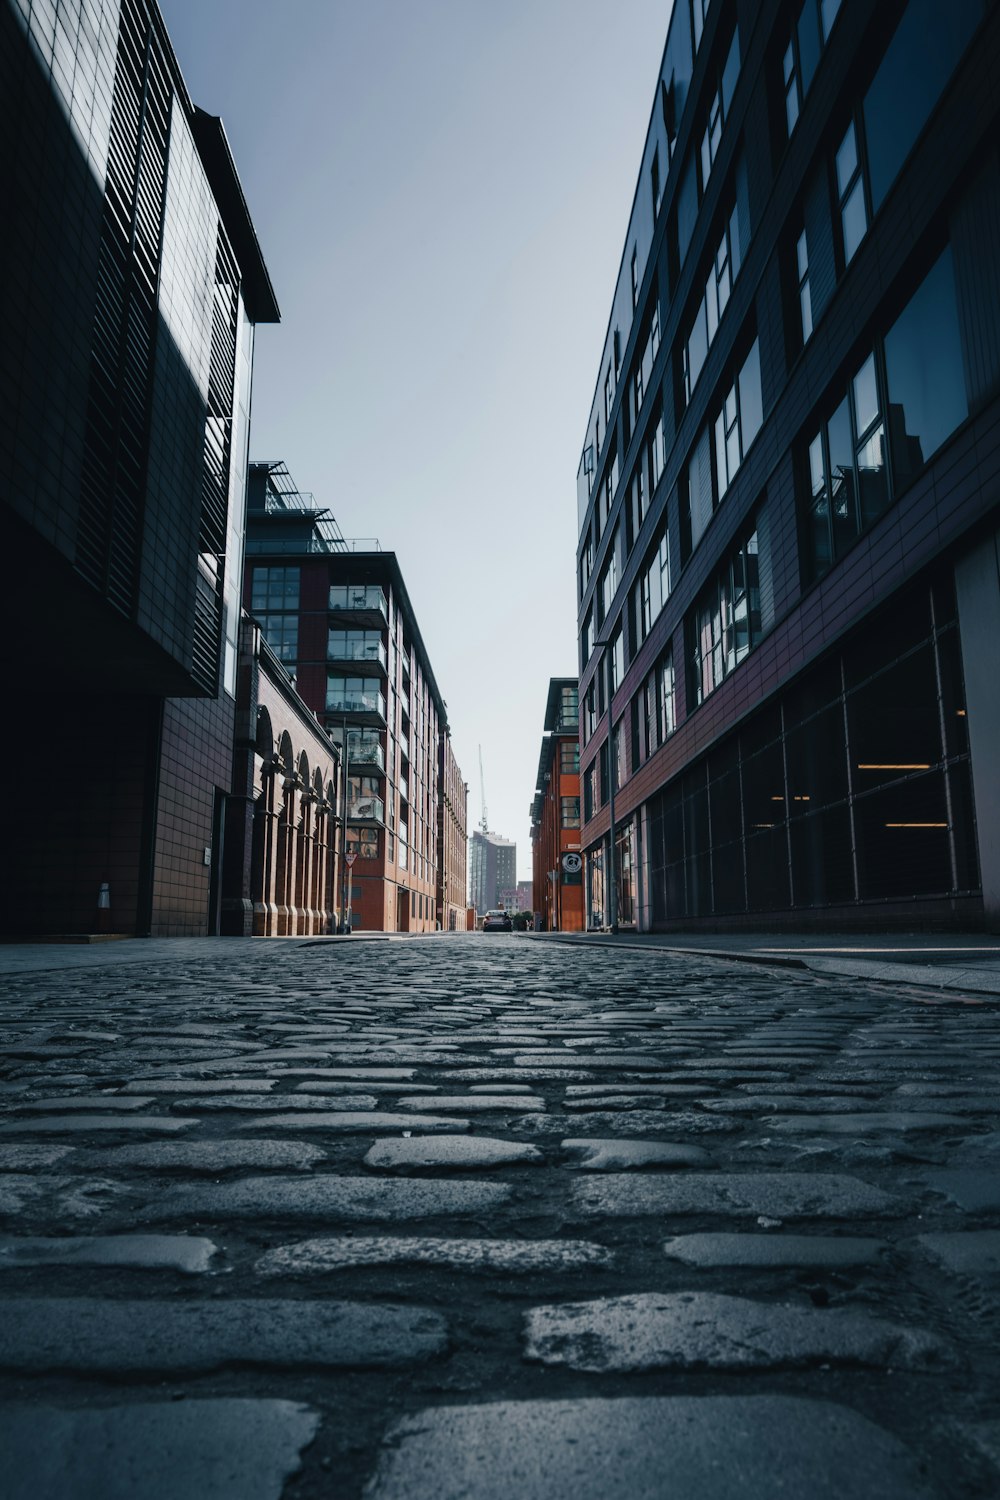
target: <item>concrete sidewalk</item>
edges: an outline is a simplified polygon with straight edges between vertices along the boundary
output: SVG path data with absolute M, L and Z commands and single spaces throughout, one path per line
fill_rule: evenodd
M 915 985 L 980 994 L 1000 994 L 1000 936 L 984 933 L 845 933 L 679 932 L 639 934 L 621 929 L 616 936 L 608 932 L 538 935 L 553 941 L 659 949 L 686 956 L 701 956 L 778 967 L 790 967 L 898 985 Z

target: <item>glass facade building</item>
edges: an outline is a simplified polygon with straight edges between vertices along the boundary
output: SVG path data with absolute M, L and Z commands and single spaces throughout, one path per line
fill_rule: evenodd
M 278 310 L 221 123 L 190 101 L 158 8 L 148 0 L 4 0 L 0 8 L 0 156 L 7 228 L 0 257 L 3 339 L 0 343 L 0 505 L 14 569 L 3 598 L 3 636 L 22 718 L 36 736 L 66 735 L 75 807 L 10 809 L 9 832 L 17 867 L 5 910 L 18 931 L 88 931 L 101 885 L 109 885 L 114 930 L 168 935 L 219 930 L 222 857 L 231 775 L 254 324 L 278 319 Z
M 674 6 L 578 471 L 581 802 L 589 921 L 668 930 L 688 924 L 1000 925 L 1000 716 L 988 664 L 1000 622 L 1000 160 L 995 69 L 1000 61 L 1000 12 L 981 0 L 940 7 L 931 0 L 704 0 Z

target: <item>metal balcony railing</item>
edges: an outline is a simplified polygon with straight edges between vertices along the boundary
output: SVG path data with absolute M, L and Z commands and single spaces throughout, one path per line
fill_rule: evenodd
M 338 637 L 335 632 L 331 632 L 328 639 L 328 659 L 332 661 L 362 661 L 380 664 L 382 668 L 386 669 L 387 659 L 385 646 L 380 642 L 366 642 L 345 640 Z
M 384 823 L 384 803 L 381 798 L 367 796 L 363 797 L 351 797 L 348 801 L 348 822 L 373 822 Z
M 387 601 L 384 593 L 378 586 L 331 586 L 329 593 L 329 609 L 334 610 L 378 612 L 387 619 Z
M 377 715 L 384 720 L 386 712 L 386 701 L 381 693 L 355 692 L 341 693 L 334 691 L 327 694 L 326 712 L 332 714 L 372 714 Z

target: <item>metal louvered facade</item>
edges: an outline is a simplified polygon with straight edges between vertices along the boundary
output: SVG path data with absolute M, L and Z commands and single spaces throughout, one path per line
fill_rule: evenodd
M 280 317 L 221 121 L 194 107 L 155 0 L 0 0 L 0 196 L 6 217 L 0 252 L 0 518 L 10 569 L 0 600 L 0 657 L 32 744 L 57 723 L 72 730 L 72 800 L 27 801 L 4 809 L 1 919 L 11 930 L 72 933 L 92 930 L 97 890 L 109 884 L 114 931 L 175 935 L 217 931 L 226 809 L 231 787 L 254 325 Z

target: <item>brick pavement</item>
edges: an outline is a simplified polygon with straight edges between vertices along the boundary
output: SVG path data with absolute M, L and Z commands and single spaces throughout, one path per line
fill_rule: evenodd
M 284 1500 L 543 1500 L 745 1500 L 745 1496 L 974 1497 L 1000 1493 L 1000 1412 L 996 1347 L 1000 1321 L 1000 1001 L 989 995 L 890 986 L 830 973 L 737 966 L 714 958 L 473 934 L 422 941 L 151 945 L 143 963 L 136 943 L 74 967 L 8 967 L 0 1018 L 0 1426 L 5 1498 Z

